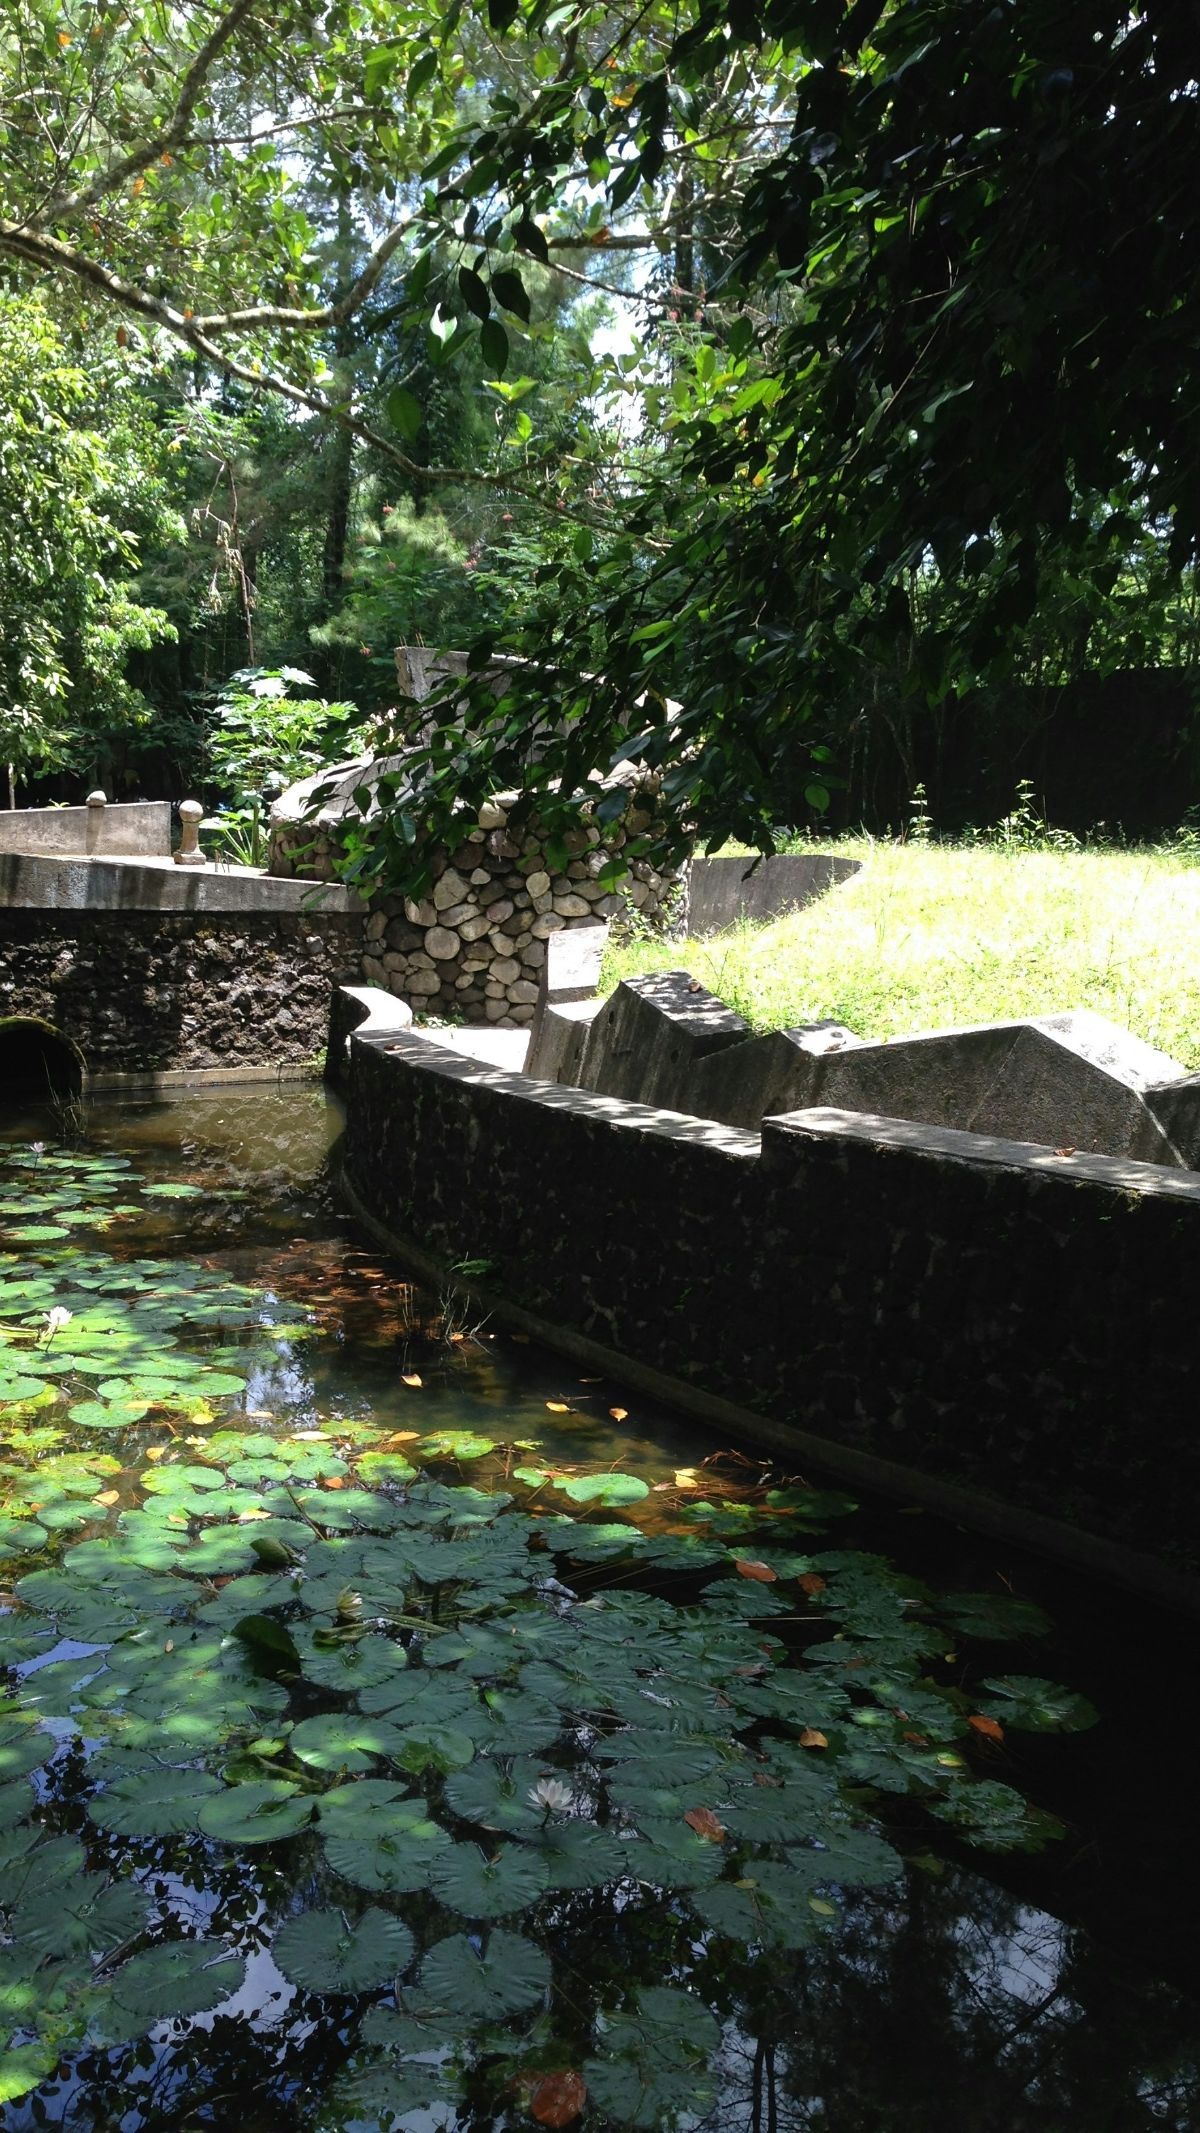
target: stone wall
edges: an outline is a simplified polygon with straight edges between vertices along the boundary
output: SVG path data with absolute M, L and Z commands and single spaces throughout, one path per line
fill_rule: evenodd
M 331 987 L 355 975 L 361 954 L 362 917 L 291 912 L 85 911 L 0 907 L 0 1017 L 29 1016 L 44 1020 L 77 1046 L 91 1075 L 301 1064 L 324 1047 Z
M 44 807 L 0 811 L 0 852 L 79 855 L 83 854 L 170 856 L 171 850 L 172 807 L 168 801 L 111 803 L 98 793 L 87 805 L 61 808 Z
M 419 1014 L 518 1027 L 533 1021 L 547 938 L 559 930 L 627 918 L 632 909 L 649 928 L 665 925 L 679 884 L 636 857 L 620 894 L 605 887 L 600 878 L 610 859 L 651 823 L 648 807 L 635 792 L 623 820 L 602 830 L 593 822 L 565 835 L 566 864 L 555 866 L 547 856 L 545 835 L 535 818 L 522 826 L 510 822 L 510 802 L 486 802 L 475 825 L 458 848 L 434 850 L 430 892 L 419 902 L 390 894 L 375 899 L 367 921 L 362 977 L 408 1001 Z M 272 830 L 271 873 L 313 880 L 327 879 L 333 868 L 337 829 L 277 821 Z
M 1194 1425 L 1194 1247 L 1200 1235 L 1200 1178 L 1111 1157 L 1074 1155 L 932 1127 L 820 1110 L 765 1121 L 760 1134 L 507 1074 L 405 1033 L 353 1039 L 345 1170 L 358 1202 L 393 1233 L 445 1267 L 465 1258 L 490 1261 L 489 1296 L 530 1312 L 551 1339 L 581 1338 L 628 1368 L 649 1369 L 689 1407 L 728 1401 L 767 1444 L 791 1443 L 795 1457 L 824 1450 L 833 1470 L 898 1481 L 919 1497 L 948 1485 L 1017 1516 L 1016 1533 L 1028 1540 L 1040 1522 L 1104 1568 L 1120 1549 L 1200 1580 L 1194 1506 L 1200 1486 L 1200 1441 Z

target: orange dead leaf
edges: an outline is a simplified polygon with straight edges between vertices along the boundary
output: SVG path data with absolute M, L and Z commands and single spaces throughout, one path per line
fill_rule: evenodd
M 779 1574 L 768 1565 L 760 1561 L 751 1559 L 735 1559 L 735 1568 L 741 1576 L 759 1582 L 776 1582 Z
M 828 1748 L 828 1740 L 824 1733 L 818 1730 L 805 1727 L 799 1735 L 799 1744 L 804 1748 L 823 1749 Z
M 587 2091 L 583 2077 L 575 2070 L 547 2074 L 539 2080 L 530 2097 L 529 2112 L 538 2124 L 553 2129 L 566 2127 L 580 2114 L 586 2101 Z
M 342 1490 L 346 1485 L 345 1477 L 337 1476 L 325 1476 L 321 1482 L 321 1486 L 328 1490 Z
M 819 1574 L 810 1572 L 800 1576 L 797 1581 L 801 1589 L 809 1596 L 814 1596 L 826 1589 L 826 1582 Z
M 567 1413 L 571 1411 L 568 1403 L 557 1401 L 548 1401 L 545 1403 L 547 1410 L 556 1413 Z
M 983 1737 L 1000 1743 L 1005 1738 L 1003 1726 L 995 1719 L 983 1714 L 972 1714 L 968 1720 L 968 1724 Z
M 402 1375 L 402 1382 L 409 1387 L 420 1388 L 423 1384 L 423 1378 L 417 1373 L 406 1373 Z
M 901 1737 L 908 1744 L 926 1747 L 930 1744 L 927 1736 L 915 1731 L 905 1731 Z
M 141 194 L 145 187 L 145 179 L 142 175 L 134 179 L 131 191 L 136 196 Z
M 123 325 L 117 328 L 115 336 L 116 342 L 119 347 L 123 348 L 127 345 L 128 339 L 128 333 Z
M 109 1489 L 101 1492 L 91 1499 L 93 1503 L 107 1508 L 117 1504 L 120 1499 L 118 1490 Z
M 72 39 L 70 33 L 60 30 L 57 34 L 57 41 L 60 48 L 64 49 L 70 46 Z
M 609 1409 L 610 1417 L 616 1421 L 620 1422 L 628 1418 L 628 1410 L 619 1406 L 614 1406 Z
M 169 152 L 163 152 L 160 158 L 161 164 L 166 167 L 171 167 L 173 162 L 173 158 Z
M 713 1842 L 722 1842 L 728 1832 L 713 1811 L 704 1807 L 688 1809 L 684 1814 L 683 1819 L 699 1836 Z
M 388 1448 L 415 1441 L 419 1438 L 420 1432 L 408 1430 L 390 1433 L 383 1441 Z

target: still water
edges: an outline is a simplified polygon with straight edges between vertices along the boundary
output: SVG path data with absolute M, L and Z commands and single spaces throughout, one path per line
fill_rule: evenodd
M 1200 2125 L 1193 1631 L 1154 1610 L 896 1504 L 866 1503 L 772 1543 L 770 1492 L 824 1479 L 773 1472 L 686 1420 L 414 1285 L 337 1209 L 337 1109 L 320 1091 L 292 1088 L 90 1108 L 73 1155 L 115 1215 L 94 1233 L 70 1201 L 78 1181 L 44 1116 L 5 1122 L 19 1188 L 42 1198 L 24 1218 L 19 1195 L 1 1211 L 5 1326 L 28 1328 L 57 1277 L 77 1305 L 60 1334 L 11 1333 L 12 1368 L 77 1341 L 72 1407 L 0 1406 L 1 1484 L 26 1522 L 1 1561 L 12 1685 L 58 1749 L 0 1788 L 14 1827 L 32 1785 L 39 1821 L 3 1854 L 0 2026 L 18 2070 L 0 2127 L 156 2133 L 159 2128 L 500 2133 L 542 2123 L 593 2133 L 950 2133 L 1183 2133 Z M 827 1637 L 826 1599 L 860 1592 L 839 1630 L 895 1674 L 852 1728 L 830 1665 L 804 1731 L 767 1745 L 751 1781 L 812 1805 L 814 1851 L 749 1816 L 713 1721 L 770 1648 L 801 1662 Z M 576 1622 L 598 1685 L 571 1707 L 573 1749 L 554 1739 L 549 1646 L 506 1673 L 485 1639 L 512 1621 L 512 1563 L 440 1588 L 432 1556 L 490 1518 L 463 1489 L 513 1495 L 533 1547 L 569 1550 L 537 1594 L 551 1630 Z M 211 1392 L 186 1410 L 168 1399 L 176 1338 L 166 1303 L 145 1319 L 163 1385 L 134 1342 L 117 1378 L 88 1379 L 83 1296 L 170 1295 L 167 1267 L 190 1268 L 182 1326 Z M 932 1816 L 936 1760 L 1024 1797 L 1062 1827 L 1039 1851 L 979 1849 L 967 1823 Z M 203 1578 L 200 1614 L 183 1617 L 206 1703 L 119 1674 L 120 1639 L 135 1649 L 175 1568 Z M 664 1670 L 633 1718 L 668 1716 L 622 1794 L 611 1768 L 631 1706 L 591 1625 L 616 1618 L 619 1593 L 633 1595 L 627 1643 L 663 1641 Z M 983 1724 L 938 1758 L 939 1720 L 896 1626 L 921 1589 L 977 1596 L 921 1664 Z M 1032 1679 L 1091 1700 L 1098 1722 L 1064 1734 L 997 1720 L 980 1683 Z M 433 1488 L 407 1598 L 373 1601 L 382 1544 L 357 1538 L 363 1484 L 386 1496 L 394 1551 L 408 1545 L 421 1487 Z M 729 1666 L 696 1659 L 707 1710 L 702 1737 L 678 1669 L 705 1634 L 698 1541 L 730 1576 L 718 1593 Z M 404 1818 L 417 1798 L 436 1859 L 426 1872 L 365 1861 L 361 1814 Z M 211 1951 L 164 2013 L 134 1987 L 162 1949 Z M 80 1933 L 47 1932 L 18 1886 L 31 1858 Z M 833 1823 L 820 1788 L 845 1738 L 857 1755 Z M 225 1811 L 257 1795 L 286 1819 L 272 1841 Z M 383 1677 L 389 1661 L 425 1685 L 429 1728 Z M 37 1500 L 36 1473 L 63 1477 L 62 1527 Z M 530 1809 L 524 1780 L 560 1786 L 573 1804 Z M 155 1647 L 163 1680 L 186 1648 L 182 1625 Z M 78 1589 L 122 1546 L 126 1581 Z M 329 1731 L 351 1701 L 384 1731 Z M 336 1850 L 332 1788 L 360 1811 Z M 882 1557 L 919 1585 L 889 1606 Z M 554 1522 L 569 1512 L 600 1533 L 569 1545 Z M 222 1725 L 224 1765 L 185 1729 Z M 480 1763 L 513 1783 L 480 1807 Z M 103 1457 L 82 1496 L 65 1459 Z M 645 1537 L 645 1561 L 625 1561 L 620 1521 Z M 854 1749 L 872 1723 L 893 1770 Z M 844 1883 L 815 1872 L 847 1840 Z M 479 1694 L 503 1731 L 480 1747 Z M 741 1829 L 764 1840 L 723 1870 Z M 205 1490 L 219 1488 L 224 1525 L 206 1523 Z M 162 1810 L 198 1768 L 196 1801 Z M 77 2010 L 92 1990 L 100 2010 L 82 2034 Z M 228 1671 L 235 1623 L 248 1674 Z M 807 1579 L 793 1611 L 772 1589 Z M 301 1623 L 286 1580 L 315 1598 Z M 457 1595 L 453 1621 L 438 1620 L 439 1590 Z

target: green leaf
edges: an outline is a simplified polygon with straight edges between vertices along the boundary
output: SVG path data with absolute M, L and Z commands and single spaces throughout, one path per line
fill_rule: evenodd
M 490 317 L 483 322 L 480 336 L 482 353 L 485 364 L 498 376 L 502 376 L 509 360 L 509 339 L 504 328 L 497 319 Z
M 636 1477 L 619 1473 L 607 1472 L 555 1481 L 553 1485 L 576 1503 L 597 1503 L 607 1506 L 626 1504 L 640 1500 L 649 1494 L 649 1484 Z
M 459 269 L 458 280 L 459 291 L 468 309 L 483 322 L 489 320 L 490 300 L 487 287 L 478 274 L 464 266 Z
M 388 418 L 392 425 L 407 442 L 414 442 L 419 434 L 424 418 L 423 411 L 419 402 L 412 393 L 402 386 L 396 386 L 388 396 L 387 407 Z
M 493 298 L 506 309 L 518 316 L 525 324 L 530 320 L 530 300 L 520 275 L 512 269 L 495 273 L 490 280 Z
M 88 1814 L 99 1826 L 120 1835 L 140 1839 L 160 1838 L 197 1828 L 201 1806 L 224 1791 L 219 1778 L 198 1769 L 158 1768 L 119 1779 L 88 1802 Z
M 211 2011 L 238 1990 L 246 1974 L 242 1959 L 230 1956 L 220 1942 L 184 1941 L 163 1944 L 130 1958 L 113 1977 L 105 1993 L 99 1997 L 89 2027 L 98 2041 L 113 2045 L 132 2041 L 163 2021 Z
M 307 1911 L 288 1921 L 275 1936 L 271 1953 L 286 1977 L 301 1988 L 318 1993 L 363 1993 L 389 1983 L 411 1963 L 415 1945 L 410 1931 L 397 1917 L 373 1907 L 351 1924 L 340 1910 Z
M 380 1757 L 397 1757 L 406 1744 L 406 1734 L 388 1720 L 346 1712 L 322 1714 L 300 1722 L 291 1735 L 291 1750 L 302 1761 L 317 1769 L 356 1771 L 369 1769 Z
M 990 1694 L 990 1701 L 980 1703 L 982 1709 L 1008 1726 L 1032 1732 L 1072 1732 L 1084 1730 L 1098 1722 L 1099 1715 L 1094 1706 L 1083 1696 L 1043 1678 L 1011 1675 L 986 1679 L 981 1686 Z
M 228 1844 L 266 1844 L 296 1835 L 314 1820 L 314 1804 L 311 1798 L 300 1793 L 297 1784 L 283 1779 L 265 1779 L 236 1785 L 204 1803 L 197 1818 L 202 1832 Z
M 325 1794 L 320 1803 L 320 1832 L 329 1865 L 346 1880 L 371 1892 L 408 1893 L 427 1887 L 438 1859 L 450 1850 L 451 1838 L 431 1817 L 424 1800 L 404 1800 L 397 1789 L 389 1801 L 376 1794 L 368 1803 L 363 1797 L 371 1786 L 382 1781 L 363 1780 Z
M 416 1984 L 409 1994 L 414 2009 L 437 2008 L 459 2011 L 473 2020 L 492 2021 L 523 2011 L 542 2002 L 551 1984 L 550 1962 L 540 1947 L 519 1935 L 496 1929 L 488 1935 L 485 1947 L 479 1950 L 467 1936 L 459 1935 L 438 1942 L 424 1958 Z
M 432 1879 L 433 1890 L 445 1905 L 472 1919 L 491 1919 L 509 1915 L 534 1903 L 547 1885 L 548 1873 L 545 1863 L 531 1850 L 513 1845 L 502 1846 L 489 1858 L 474 1844 L 458 1844 L 436 1864 Z

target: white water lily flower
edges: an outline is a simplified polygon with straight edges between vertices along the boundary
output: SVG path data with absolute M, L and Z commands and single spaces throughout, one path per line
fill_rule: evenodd
M 46 1315 L 47 1338 L 62 1330 L 72 1322 L 73 1314 L 70 1310 L 60 1306 L 54 1306 Z
M 548 1812 L 566 1813 L 573 1803 L 575 1795 L 571 1787 L 557 1779 L 541 1778 L 528 1790 L 527 1799 L 531 1807 L 544 1809 Z

